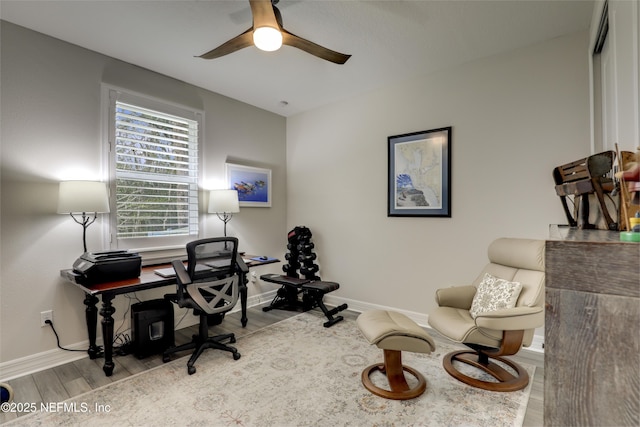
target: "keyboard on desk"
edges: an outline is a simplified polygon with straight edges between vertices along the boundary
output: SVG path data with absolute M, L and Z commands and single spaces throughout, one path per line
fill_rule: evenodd
M 276 283 L 285 285 L 289 285 L 299 287 L 304 284 L 311 282 L 309 279 L 305 279 L 295 278 L 277 274 L 266 274 L 260 276 L 261 279 L 268 282 Z

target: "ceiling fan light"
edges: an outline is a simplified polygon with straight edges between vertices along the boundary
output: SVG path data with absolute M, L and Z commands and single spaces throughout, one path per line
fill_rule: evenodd
M 259 27 L 253 31 L 253 40 L 256 47 L 264 51 L 274 51 L 279 49 L 282 45 L 282 35 L 280 31 L 272 27 Z

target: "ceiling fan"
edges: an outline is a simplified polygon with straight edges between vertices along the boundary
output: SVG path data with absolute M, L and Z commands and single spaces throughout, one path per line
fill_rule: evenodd
M 338 64 L 344 64 L 351 56 L 334 51 L 292 34 L 283 28 L 281 14 L 276 5 L 279 0 L 249 0 L 253 17 L 253 27 L 210 51 L 198 56 L 204 59 L 214 59 L 237 51 L 255 44 L 259 49 L 270 51 L 279 49 L 282 44 L 295 47 L 322 59 Z

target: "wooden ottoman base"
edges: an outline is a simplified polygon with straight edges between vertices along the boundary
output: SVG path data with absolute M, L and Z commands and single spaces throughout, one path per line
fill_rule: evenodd
M 362 382 L 365 388 L 374 394 L 384 398 L 399 400 L 408 400 L 420 396 L 426 389 L 426 381 L 422 374 L 410 367 L 402 365 L 401 356 L 401 352 L 396 350 L 384 350 L 384 363 L 371 365 L 362 372 Z M 385 375 L 389 384 L 390 390 L 383 389 L 375 385 L 370 379 L 370 375 L 378 370 Z M 412 388 L 407 383 L 404 373 L 406 371 L 418 380 L 418 384 Z
M 454 378 L 471 386 L 485 390 L 503 392 L 510 392 L 520 390 L 526 387 L 529 382 L 529 376 L 526 370 L 516 363 L 506 358 L 495 356 L 491 356 L 471 350 L 462 350 L 449 353 L 443 357 L 443 367 Z M 453 364 L 454 360 L 476 368 L 490 375 L 499 382 L 485 381 L 466 375 L 458 370 Z M 516 375 L 514 375 L 498 364 L 491 361 L 492 359 L 503 363 L 511 368 L 515 371 Z

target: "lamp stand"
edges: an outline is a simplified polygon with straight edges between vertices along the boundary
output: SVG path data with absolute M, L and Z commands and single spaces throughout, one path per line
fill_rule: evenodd
M 86 235 L 86 231 L 89 226 L 97 219 L 97 211 L 92 218 L 84 211 L 82 214 L 82 221 L 75 217 L 73 213 L 69 213 L 76 223 L 80 224 L 83 228 L 83 242 L 84 252 L 87 253 Z M 225 225 L 226 227 L 226 222 Z
M 227 237 L 227 224 L 231 219 L 233 215 L 232 213 L 224 212 L 220 213 L 216 213 L 216 214 L 221 221 L 223 221 L 224 225 L 224 237 Z M 227 243 L 225 240 L 224 247 L 224 251 L 228 251 L 228 248 Z
M 216 213 L 218 217 L 224 224 L 224 237 L 227 237 L 227 223 L 231 220 L 233 213 L 224 212 L 222 213 Z

